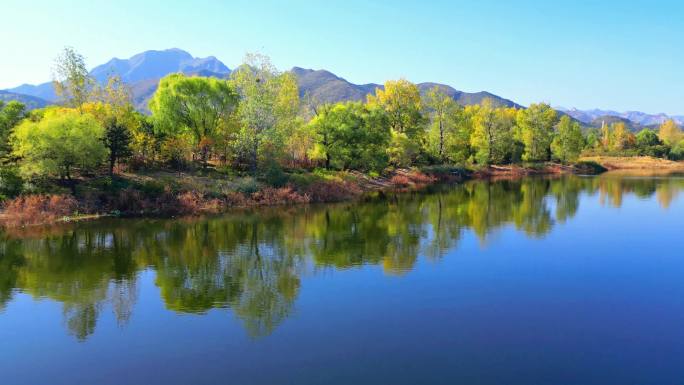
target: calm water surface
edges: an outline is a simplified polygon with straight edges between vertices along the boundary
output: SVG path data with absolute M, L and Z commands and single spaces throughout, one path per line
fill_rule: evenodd
M 684 203 L 684 180 L 680 177 L 625 177 L 609 176 L 469 183 L 429 193 L 408 194 L 360 203 L 260 210 L 206 219 L 162 220 L 107 220 L 52 229 L 17 230 L 0 235 L 0 383 L 5 384 L 374 384 L 515 384 L 533 385 L 682 384 L 684 380 Z

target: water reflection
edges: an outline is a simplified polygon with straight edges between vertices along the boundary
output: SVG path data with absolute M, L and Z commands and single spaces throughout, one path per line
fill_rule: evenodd
M 268 336 L 293 310 L 303 274 L 316 272 L 322 267 L 341 269 L 367 264 L 380 265 L 387 274 L 401 275 L 411 270 L 419 257 L 435 260 L 456 249 L 464 231 L 472 231 L 485 244 L 496 229 L 509 225 L 531 237 L 544 237 L 557 224 L 570 220 L 578 211 L 582 194 L 597 195 L 606 206 L 620 207 L 628 195 L 644 198 L 654 197 L 666 210 L 684 187 L 684 178 L 639 178 L 606 175 L 598 178 L 568 177 L 553 179 L 528 179 L 515 181 L 473 182 L 441 189 L 435 192 L 398 195 L 366 202 L 295 208 L 274 208 L 207 219 L 163 220 L 111 220 L 71 225 L 67 228 L 22 230 L 3 234 L 0 240 L 0 310 L 10 302 L 16 291 L 62 303 L 66 329 L 80 341 L 94 333 L 104 307 L 112 309 L 121 328 L 131 319 L 138 294 L 138 278 L 143 269 L 153 270 L 166 309 L 181 313 L 203 313 L 215 308 L 227 308 L 240 319 L 251 336 Z

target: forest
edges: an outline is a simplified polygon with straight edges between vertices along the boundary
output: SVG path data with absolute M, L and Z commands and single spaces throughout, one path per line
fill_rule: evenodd
M 648 156 L 677 160 L 684 159 L 684 134 L 674 121 L 665 121 L 660 127 L 631 132 L 624 123 L 605 124 L 600 129 L 588 128 L 543 102 L 521 109 L 499 106 L 489 98 L 477 105 L 461 106 L 438 86 L 421 95 L 416 85 L 404 79 L 388 81 L 364 102 L 320 103 L 308 95 L 301 97 L 294 74 L 277 70 L 266 56 L 248 53 L 244 61 L 227 79 L 172 74 L 163 78 L 149 103 L 149 115 L 135 110 L 127 85 L 114 75 L 103 85 L 90 78 L 83 56 L 67 47 L 54 63 L 54 86 L 62 102 L 58 105 L 30 111 L 17 101 L 0 104 L 0 200 L 5 201 L 5 212 L 31 212 L 28 206 L 38 206 L 37 211 L 54 211 L 60 216 L 74 212 L 130 211 L 161 212 L 163 207 L 211 207 L 242 204 L 246 198 L 264 203 L 337 200 L 356 192 L 352 182 L 354 177 L 377 178 L 393 175 L 395 182 L 408 178 L 407 184 L 430 178 L 421 171 L 441 168 L 475 170 L 503 164 L 535 165 L 549 162 L 575 164 L 585 155 Z M 392 174 L 397 170 L 414 170 L 407 176 Z

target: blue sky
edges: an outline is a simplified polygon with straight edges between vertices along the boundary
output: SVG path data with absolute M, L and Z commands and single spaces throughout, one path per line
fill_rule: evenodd
M 211 1 L 207 0 L 173 1 L 118 0 L 109 2 L 32 0 L 2 0 L 0 19 L 1 52 L 0 69 L 0 89 L 49 80 L 53 59 L 65 45 L 73 46 L 85 56 L 91 67 L 115 57 L 125 58 L 146 49 L 182 48 L 197 56 L 215 55 L 231 68 L 239 64 L 245 53 L 257 51 L 267 54 L 280 69 L 288 69 L 293 66 L 327 69 L 355 83 L 381 82 L 388 79 L 404 77 L 414 82 L 433 81 L 446 83 L 465 91 L 486 90 L 524 104 L 543 101 L 559 106 L 684 114 L 684 2 L 678 1 L 357 1 Z

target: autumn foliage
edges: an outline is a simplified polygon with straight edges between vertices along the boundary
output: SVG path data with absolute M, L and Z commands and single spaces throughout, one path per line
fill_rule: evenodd
M 76 212 L 78 205 L 77 201 L 72 197 L 68 195 L 51 195 L 42 194 L 38 195 L 33 195 L 21 196 L 6 202 L 4 206 L 3 222 L 9 225 L 15 226 L 19 226 L 53 222 L 59 219 L 71 216 Z

